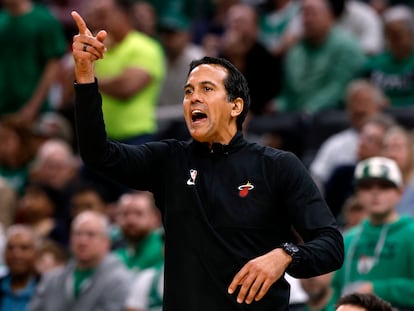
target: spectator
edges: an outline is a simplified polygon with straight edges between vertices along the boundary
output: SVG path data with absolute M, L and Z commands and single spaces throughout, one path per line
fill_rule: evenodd
M 282 87 L 283 81 L 283 75 L 281 59 L 271 54 L 259 41 L 259 19 L 257 11 L 251 6 L 244 4 L 235 4 L 229 8 L 223 35 L 221 36 L 219 55 L 231 61 L 244 75 L 248 84 L 251 96 L 251 101 L 250 114 L 254 116 L 266 114 L 273 112 L 272 101 L 274 97 L 278 95 Z M 262 68 L 267 68 L 268 79 L 262 79 L 263 75 Z
M 0 115 L 14 113 L 27 122 L 33 122 L 41 111 L 50 110 L 47 101 L 49 89 L 57 74 L 59 60 L 66 51 L 66 43 L 62 26 L 53 16 L 47 8 L 30 0 L 8 0 L 3 2 L 4 8 L 0 12 L 0 56 L 1 67 L 0 74 Z
M 134 28 L 138 31 L 152 37 L 157 37 L 158 33 L 158 16 L 156 11 L 154 7 L 150 2 L 144 1 L 136 1 L 133 5 L 132 9 Z
M 188 70 L 188 65 L 191 60 L 201 58 L 205 54 L 201 47 L 196 45 L 191 42 L 191 25 L 189 19 L 183 15 L 177 13 L 173 15 L 160 17 L 160 40 L 163 46 L 167 60 L 167 67 L 166 76 L 160 94 L 159 103 L 157 111 L 157 117 L 161 124 L 168 126 L 164 131 L 169 135 L 176 138 L 181 136 L 175 135 L 171 131 L 178 120 L 182 121 L 182 108 L 183 88 Z
M 39 148 L 35 158 L 30 168 L 30 182 L 37 183 L 47 186 L 55 191 L 61 203 L 55 213 L 55 217 L 59 223 L 63 224 L 66 222 L 67 231 L 69 231 L 70 210 L 69 203 L 72 192 L 74 188 L 81 178 L 80 172 L 80 167 L 81 163 L 78 157 L 74 153 L 70 145 L 66 142 L 60 139 L 50 139 L 43 143 L 41 147 Z
M 368 158 L 381 155 L 383 139 L 386 132 L 394 123 L 394 120 L 387 115 L 383 114 L 378 114 L 366 121 L 361 130 L 358 139 L 356 153 L 356 161 L 352 163 L 340 165 L 336 167 L 327 181 L 324 186 L 325 199 L 327 202 L 333 213 L 338 218 L 342 217 L 341 216 L 343 205 L 348 197 L 354 194 L 354 172 L 357 162 Z
M 375 10 L 370 6 L 358 0 L 345 0 L 345 8 L 343 13 L 339 16 L 338 25 L 345 30 L 356 37 L 362 48 L 365 54 L 369 56 L 378 54 L 384 47 L 383 24 L 381 17 L 376 10 Z
M 260 13 L 260 40 L 273 55 L 284 55 L 286 51 L 284 47 L 288 46 L 284 42 L 287 31 L 291 22 L 300 14 L 300 1 L 294 0 L 266 0 Z
M 45 185 L 33 183 L 29 183 L 26 188 L 24 193 L 18 202 L 17 217 L 17 221 L 23 223 L 31 228 L 39 241 L 51 239 L 66 247 L 68 243 L 69 234 L 66 220 L 60 219 L 56 215 L 58 210 L 63 208 L 64 201 L 57 190 Z
M 331 2 L 335 17 L 337 26 L 344 30 L 354 37 L 360 45 L 364 53 L 368 56 L 374 55 L 382 51 L 384 44 L 382 19 L 378 12 L 370 6 L 358 0 L 338 0 L 340 1 Z M 285 36 L 282 41 L 283 45 L 287 45 L 302 35 L 304 30 L 300 23 L 299 18 L 295 18 L 291 24 Z
M 122 310 L 130 283 L 132 275 L 125 268 L 119 260 L 109 253 L 110 241 L 107 235 L 108 228 L 108 219 L 100 213 L 89 211 L 85 211 L 77 216 L 72 223 L 71 240 L 71 248 L 73 257 L 65 267 L 44 274 L 37 288 L 28 310 L 33 311 L 47 311 L 66 310 L 87 311 L 94 310 L 117 311 Z
M 336 0 L 302 0 L 302 13 L 303 37 L 293 46 L 289 50 L 286 55 L 285 66 L 285 77 L 284 90 L 276 101 L 277 109 L 289 111 L 295 111 L 307 114 L 312 114 L 325 110 L 342 108 L 342 100 L 347 86 L 361 68 L 365 58 L 364 54 L 355 38 L 336 26 L 337 22 L 333 8 Z
M 388 301 L 398 308 L 412 308 L 414 304 L 414 267 L 412 263 L 414 259 L 414 246 L 412 242 L 412 237 L 414 233 L 414 220 L 410 217 L 398 215 L 396 208 L 403 191 L 403 181 L 401 173 L 394 160 L 382 157 L 373 157 L 359 162 L 355 170 L 355 178 L 356 196 L 368 213 L 368 218 L 359 225 L 345 233 L 345 249 L 346 255 L 343 267 L 334 274 L 333 284 L 336 298 L 351 293 L 372 293 Z
M 363 294 L 357 293 L 353 293 L 348 295 L 341 297 L 336 304 L 336 311 L 395 311 L 396 309 L 388 302 L 381 299 L 377 296 L 371 293 Z
M 310 171 L 317 183 L 321 185 L 321 189 L 323 189 L 323 185 L 327 182 L 334 170 L 340 165 L 353 164 L 357 161 L 357 147 L 359 134 L 365 122 L 370 118 L 382 112 L 387 105 L 386 99 L 383 94 L 382 91 L 366 80 L 353 80 L 347 87 L 345 100 L 346 104 L 346 112 L 349 120 L 350 126 L 344 130 L 329 137 L 319 148 L 310 165 Z
M 18 196 L 22 194 L 28 181 L 29 168 L 35 157 L 38 147 L 36 143 L 36 139 L 29 125 L 21 120 L 21 119 L 14 116 L 4 116 L 0 118 L 0 175 L 15 192 Z
M 46 239 L 37 245 L 36 250 L 36 257 L 35 266 L 37 274 L 41 276 L 51 271 L 62 267 L 66 264 L 69 259 L 69 255 L 67 251 L 64 247 L 58 243 L 50 239 Z
M 117 208 L 118 216 L 118 223 L 122 233 L 122 240 L 114 242 L 113 248 L 115 253 L 129 269 L 136 271 L 151 267 L 158 266 L 163 262 L 162 240 L 161 233 L 156 229 L 160 229 L 160 220 L 158 211 L 155 206 L 152 194 L 148 192 L 126 193 L 120 197 Z
M 103 191 L 99 186 L 92 183 L 86 182 L 79 182 L 75 187 L 72 192 L 70 199 L 71 214 L 71 218 L 75 217 L 82 212 L 87 210 L 91 210 L 99 212 L 106 214 L 108 204 L 107 200 Z
M 98 82 L 102 92 L 104 116 L 107 132 L 109 138 L 132 144 L 139 144 L 153 139 L 153 135 L 157 132 L 156 111 L 159 95 L 165 75 L 165 56 L 161 46 L 158 41 L 134 29 L 131 13 L 132 7 L 132 1 L 113 0 L 93 0 L 86 3 L 88 15 L 93 29 L 105 29 L 108 34 L 107 42 L 108 50 L 105 59 L 96 63 L 96 70 Z
M 304 289 L 308 296 L 308 301 L 307 299 L 305 310 L 320 311 L 327 311 L 333 309 L 332 303 L 333 291 L 331 284 L 333 273 L 329 273 L 314 277 L 300 280 L 302 288 Z
M 20 311 L 26 311 L 29 303 L 33 296 L 38 282 L 38 278 L 35 269 L 36 250 L 35 252 L 36 242 L 35 235 L 29 227 L 22 225 L 12 225 L 7 229 L 6 236 L 6 240 L 5 259 L 7 267 L 7 274 L 0 279 L 0 311 L 7 311 L 13 310 Z
M 397 211 L 401 214 L 407 214 L 414 217 L 414 194 L 413 190 L 414 186 L 414 151 L 413 134 L 406 129 L 400 126 L 392 126 L 385 134 L 383 141 L 383 146 L 382 155 L 395 160 L 402 173 L 405 189 L 402 197 L 397 206 Z
M 414 79 L 412 78 L 414 74 L 414 17 L 413 10 L 406 6 L 394 6 L 386 10 L 383 17 L 384 21 L 384 29 L 386 44 L 386 50 L 368 60 L 362 69 L 362 75 L 370 80 L 376 85 L 381 88 L 389 99 L 392 107 L 405 107 L 412 106 L 414 102 Z
M 136 276 L 127 297 L 125 311 L 151 311 L 161 310 L 163 305 L 164 281 L 164 263 L 160 264 L 160 265 L 145 269 L 139 272 Z

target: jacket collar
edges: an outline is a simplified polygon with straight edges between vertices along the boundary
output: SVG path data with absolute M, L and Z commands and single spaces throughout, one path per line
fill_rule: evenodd
M 243 137 L 242 131 L 238 131 L 233 137 L 230 142 L 230 143 L 226 145 L 218 143 L 213 143 L 211 147 L 206 143 L 202 143 L 194 140 L 192 142 L 193 149 L 197 152 L 204 154 L 225 155 L 232 153 L 238 150 L 247 144 L 247 141 Z

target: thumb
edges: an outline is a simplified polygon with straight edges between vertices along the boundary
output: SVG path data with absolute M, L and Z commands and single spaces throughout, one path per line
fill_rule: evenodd
M 107 32 L 105 30 L 101 30 L 101 32 L 100 30 L 96 36 L 96 39 L 102 43 L 103 43 L 107 36 Z

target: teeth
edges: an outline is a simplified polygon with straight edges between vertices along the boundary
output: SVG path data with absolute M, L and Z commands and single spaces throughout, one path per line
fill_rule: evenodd
M 202 111 L 200 110 L 193 110 L 192 113 L 193 115 L 196 114 L 202 113 Z

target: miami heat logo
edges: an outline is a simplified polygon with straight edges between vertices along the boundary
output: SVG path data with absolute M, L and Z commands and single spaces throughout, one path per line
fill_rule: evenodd
M 245 197 L 250 193 L 248 192 L 254 188 L 254 186 L 249 182 L 245 183 L 247 184 L 241 185 L 238 187 L 239 192 L 239 196 L 241 197 Z

